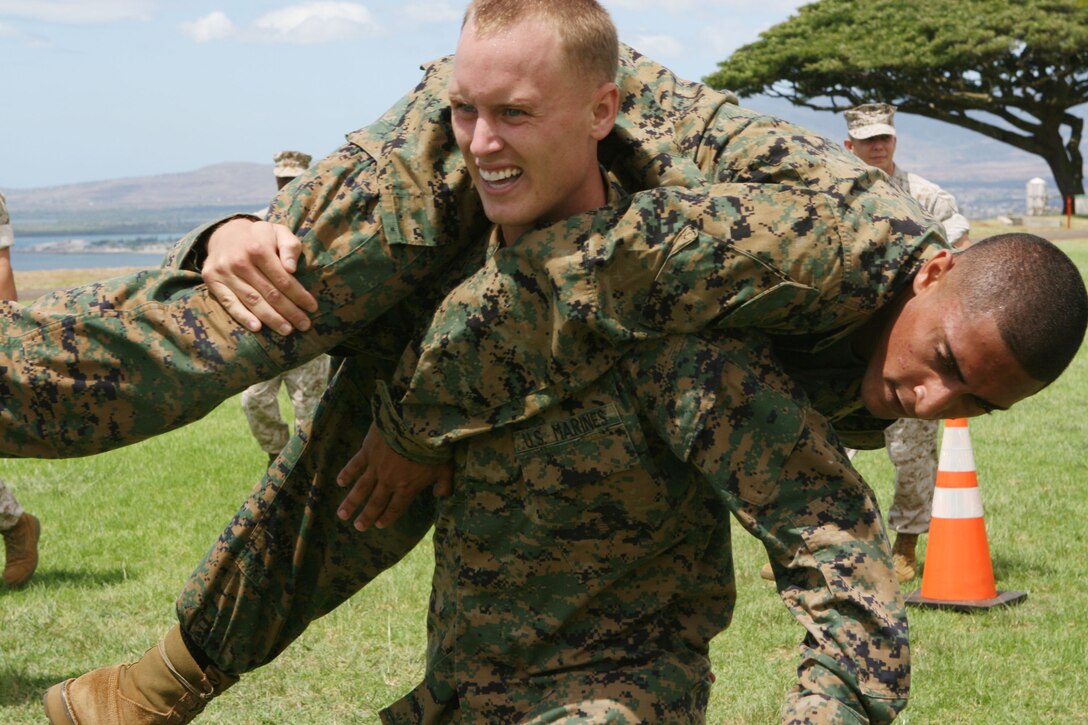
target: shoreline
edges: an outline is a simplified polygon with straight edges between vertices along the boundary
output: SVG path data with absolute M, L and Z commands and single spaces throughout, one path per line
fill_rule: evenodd
M 20 271 L 16 269 L 14 273 L 15 282 L 20 301 L 26 302 L 46 294 L 120 276 L 127 275 L 154 267 L 125 266 L 127 267 L 105 267 Z
M 159 265 L 147 266 L 128 266 L 56 269 L 45 270 L 13 271 L 20 300 L 29 301 L 45 294 L 154 268 Z M 992 220 L 972 220 L 971 238 L 975 240 L 996 234 L 1010 232 L 1030 232 L 1049 239 L 1058 244 L 1088 242 L 1088 218 L 1074 218 L 1071 230 L 1064 225 L 1064 219 L 1061 227 L 1026 225 L 1009 226 L 996 223 Z

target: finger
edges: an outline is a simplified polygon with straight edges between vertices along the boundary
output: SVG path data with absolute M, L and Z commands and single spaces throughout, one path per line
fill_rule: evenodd
M 385 486 L 379 483 L 374 489 L 363 511 L 356 517 L 355 524 L 355 528 L 360 531 L 366 531 L 383 513 L 386 509 L 391 497 L 391 491 Z
M 438 497 L 447 497 L 453 494 L 453 476 L 451 470 L 445 469 L 443 473 L 439 474 L 434 485 L 434 495 Z
M 294 277 L 302 251 L 302 242 L 287 227 L 280 225 L 275 225 L 277 248 L 284 275 L 270 278 L 285 296 L 300 308 L 308 312 L 315 312 L 318 308 L 317 301 L 309 291 Z
M 277 225 L 276 230 L 276 238 L 278 254 L 284 269 L 289 273 L 293 274 L 297 271 L 298 265 L 297 263 L 302 251 L 302 245 L 299 239 L 286 227 L 281 225 Z
M 296 303 L 295 298 L 305 302 L 305 297 L 312 299 L 299 282 L 283 270 L 277 258 L 274 262 L 260 268 L 261 277 L 255 282 L 255 287 L 261 299 L 260 305 L 265 305 L 291 326 L 283 334 L 289 333 L 293 329 L 304 331 L 310 328 L 309 314 Z
M 233 292 L 237 295 L 241 305 L 247 308 L 248 312 L 261 323 L 278 332 L 282 335 L 288 335 L 295 329 L 290 321 L 279 313 L 267 300 L 267 296 L 238 277 L 234 277 Z M 216 282 L 224 287 L 225 283 Z M 210 289 L 212 283 L 208 283 Z
M 348 520 L 370 496 L 375 484 L 374 477 L 363 474 L 355 483 L 343 500 L 337 512 L 338 517 L 342 520 Z
M 261 329 L 261 322 L 231 291 L 226 285 L 216 282 L 208 282 L 208 289 L 229 315 L 236 321 L 251 331 L 256 332 Z
M 417 493 L 399 490 L 393 494 L 384 510 L 374 524 L 378 529 L 382 529 L 395 523 L 404 513 L 408 508 L 415 497 Z
M 366 468 L 366 452 L 361 448 L 348 462 L 341 470 L 336 478 L 336 484 L 342 487 L 346 486 L 360 477 Z

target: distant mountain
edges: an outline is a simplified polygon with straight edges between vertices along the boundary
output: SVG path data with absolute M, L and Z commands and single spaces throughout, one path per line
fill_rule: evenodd
M 271 164 L 232 162 L 212 165 L 189 172 L 99 181 L 36 189 L 4 189 L 17 234 L 178 232 L 236 211 L 250 211 L 264 207 L 276 191 Z M 1054 211 L 1062 209 L 1048 169 L 1041 159 L 965 129 L 916 116 L 902 115 L 896 119 L 900 134 L 897 163 L 936 182 L 957 196 L 962 211 L 971 218 L 986 218 L 1005 213 L 1023 213 L 1026 181 L 1037 175 L 1047 181 Z M 779 115 L 839 142 L 846 135 L 841 116 L 794 107 L 781 100 L 755 96 L 748 107 Z
M 10 206 L 25 215 L 61 210 L 91 209 L 102 210 L 167 209 L 235 205 L 249 207 L 265 205 L 276 190 L 271 165 L 235 162 L 217 164 L 189 172 L 108 180 L 26 190 L 12 189 L 5 192 Z
M 271 164 L 232 162 L 212 165 L 190 172 L 107 180 L 33 189 L 8 189 L 5 194 L 17 234 L 84 232 L 111 232 L 180 231 L 229 213 L 262 209 L 277 192 Z

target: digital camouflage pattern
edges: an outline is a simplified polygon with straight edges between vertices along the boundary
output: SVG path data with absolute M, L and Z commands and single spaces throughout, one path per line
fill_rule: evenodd
M 707 683 L 703 645 L 732 616 L 732 578 L 724 504 L 769 547 L 784 600 L 806 628 L 798 684 L 783 712 L 784 721 L 887 721 L 904 705 L 909 678 L 906 621 L 872 494 L 847 463 L 835 432 L 872 444 L 879 425 L 858 412 L 857 386 L 861 363 L 850 356 L 846 336 L 881 307 L 943 241 L 912 202 L 830 143 L 778 120 L 734 109 L 722 96 L 628 51 L 621 76 L 623 118 L 602 148 L 602 160 L 630 191 L 668 182 L 689 188 L 636 194 L 622 206 L 580 216 L 528 236 L 509 256 L 536 274 L 545 255 L 558 251 L 559 316 L 544 315 L 538 294 L 479 299 L 476 312 L 454 297 L 422 348 L 422 361 L 457 395 L 468 389 L 465 369 L 434 367 L 426 356 L 443 324 L 483 318 L 506 301 L 535 310 L 570 348 L 550 349 L 554 363 L 501 344 L 502 325 L 484 326 L 476 378 L 489 382 L 456 409 L 417 375 L 397 386 L 389 375 L 411 331 L 437 304 L 418 292 L 444 289 L 483 264 L 484 219 L 452 139 L 445 103 L 446 61 L 432 66 L 414 93 L 280 193 L 271 213 L 300 234 L 306 251 L 299 277 L 320 301 L 312 331 L 287 338 L 244 330 L 221 312 L 195 274 L 183 271 L 209 229 L 184 239 L 169 268 L 59 294 L 25 309 L 1 308 L 0 366 L 5 368 L 0 450 L 10 455 L 76 455 L 123 445 L 194 419 L 245 386 L 332 348 L 349 356 L 316 410 L 312 429 L 299 432 L 198 568 L 178 600 L 181 626 L 221 669 L 239 675 L 271 659 L 307 626 L 414 547 L 434 519 L 435 503 L 425 496 L 394 528 L 360 534 L 333 515 L 342 492 L 331 479 L 363 439 L 370 415 L 361 405 L 383 380 L 389 401 L 450 417 L 459 473 L 473 480 L 437 511 L 435 584 L 427 680 L 386 715 L 394 721 L 458 704 L 467 714 L 529 711 L 544 694 L 554 711 L 532 710 L 532 717 L 578 717 L 587 693 L 615 693 L 614 711 L 702 714 Z M 543 421 L 576 432 L 571 449 L 532 450 Z M 535 484 L 529 470 L 554 492 L 516 510 L 510 488 Z M 467 288 L 509 291 L 496 255 L 488 272 Z M 557 523 L 541 507 L 575 505 L 587 518 Z M 582 591 L 590 575 L 622 581 L 616 590 Z M 729 290 L 729 278 L 704 276 L 726 263 L 740 275 Z M 481 539 L 516 531 L 521 548 Z M 588 268 L 620 280 L 615 289 L 596 284 Z M 427 431 L 414 440 L 424 450 L 447 432 Z M 482 421 L 480 441 L 463 434 L 465 422 Z M 585 486 L 588 493 L 554 494 L 558 485 Z M 526 585 L 512 593 L 496 585 L 505 578 Z M 506 348 L 522 357 L 479 359 Z M 710 522 L 683 531 L 688 515 Z M 543 680 L 520 679 L 540 665 Z M 411 432 L 413 418 L 391 416 Z M 548 548 L 559 528 L 561 547 Z
M 576 395 L 509 430 L 474 437 L 456 448 L 456 494 L 439 502 L 434 537 L 436 563 L 428 627 L 429 651 L 425 681 L 382 714 L 391 723 L 444 722 L 457 715 L 467 722 L 551 722 L 563 705 L 595 700 L 638 717 L 630 722 L 694 722 L 703 719 L 712 678 L 708 656 L 709 640 L 729 623 L 735 592 L 729 553 L 729 517 L 721 499 L 658 439 L 644 435 L 645 419 L 622 369 L 616 368 Z
M 316 405 L 328 382 L 329 370 L 329 356 L 324 355 L 273 378 L 251 386 L 242 392 L 241 405 L 251 431 L 261 449 L 270 454 L 276 454 L 285 446 L 290 436 L 291 428 L 282 416 L 279 403 L 279 392 L 281 387 L 286 389 L 294 415 L 294 425 L 297 430 L 304 421 L 310 418 Z
M 885 430 L 887 455 L 895 467 L 894 493 L 892 505 L 889 509 L 887 519 L 888 526 L 896 532 L 910 534 L 921 534 L 929 530 L 938 463 L 938 444 L 939 422 L 913 419 L 899 419 Z

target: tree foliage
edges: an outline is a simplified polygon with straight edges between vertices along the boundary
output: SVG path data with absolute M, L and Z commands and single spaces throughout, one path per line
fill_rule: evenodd
M 716 88 L 728 88 L 743 96 L 763 93 L 818 110 L 840 111 L 865 102 L 890 102 L 903 111 L 941 120 L 981 133 L 1046 159 L 1062 196 L 1084 193 L 1084 165 L 1080 147 L 1085 119 L 1070 110 L 1088 101 L 1088 1 L 1079 0 L 821 0 L 801 7 L 796 15 L 763 33 L 757 41 L 739 49 L 705 81 Z

